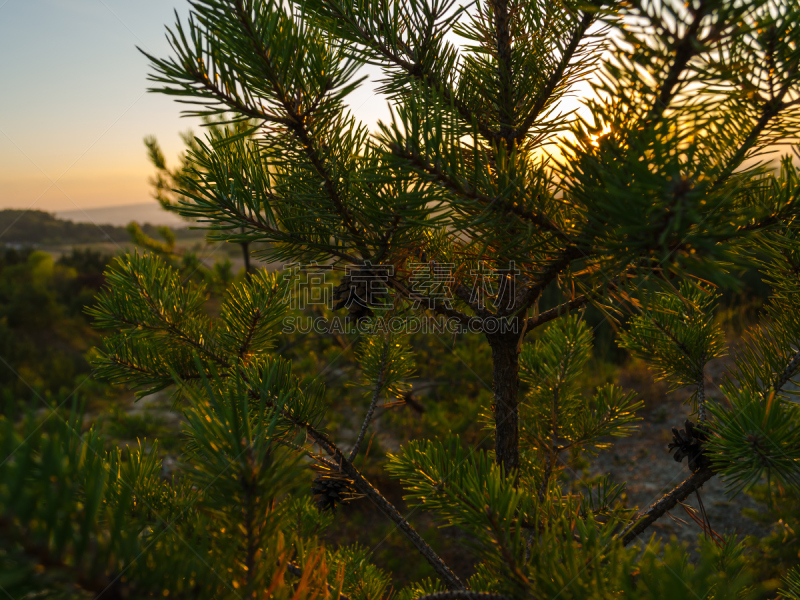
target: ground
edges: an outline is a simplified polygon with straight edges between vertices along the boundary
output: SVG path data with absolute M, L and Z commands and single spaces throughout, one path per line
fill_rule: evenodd
M 643 510 L 690 475 L 686 462 L 676 463 L 666 447 L 672 438 L 672 426 L 682 430 L 686 419 L 697 420 L 688 402 L 690 391 L 682 389 L 669 394 L 665 384 L 654 381 L 654 375 L 642 366 L 634 364 L 619 370 L 619 384 L 638 393 L 645 403 L 637 433 L 630 437 L 616 440 L 609 450 L 602 452 L 591 468 L 591 474 L 610 474 L 614 482 L 627 482 L 625 501 L 628 507 Z M 746 508 L 758 510 L 759 506 L 747 493 L 731 497 L 726 491 L 724 482 L 718 477 L 714 477 L 701 488 L 700 495 L 712 528 L 720 534 L 734 533 L 740 536 L 754 535 L 761 537 L 767 532 L 741 513 Z M 653 534 L 665 542 L 674 536 L 680 541 L 695 544 L 701 530 L 680 505 L 655 523 L 644 535 L 649 536 Z M 720 398 L 718 386 L 731 363 L 729 356 L 711 362 L 707 367 L 706 389 L 710 401 Z M 685 503 L 695 508 L 699 507 L 697 497 L 692 494 Z

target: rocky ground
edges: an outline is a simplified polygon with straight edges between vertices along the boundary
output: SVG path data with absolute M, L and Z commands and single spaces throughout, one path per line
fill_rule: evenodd
M 612 448 L 601 453 L 592 466 L 592 474 L 610 474 L 615 482 L 627 482 L 625 502 L 628 507 L 643 510 L 688 477 L 690 473 L 685 460 L 681 463 L 676 463 L 666 447 L 673 437 L 672 428 L 683 429 L 686 418 L 696 421 L 696 416 L 691 415 L 691 407 L 687 402 L 691 392 L 683 389 L 669 394 L 665 384 L 654 381 L 653 374 L 642 367 L 630 366 L 619 373 L 619 384 L 635 391 L 645 403 L 636 435 L 614 441 Z M 700 495 L 711 526 L 719 534 L 734 533 L 740 536 L 754 535 L 761 536 L 766 533 L 761 527 L 742 514 L 744 509 L 759 509 L 758 505 L 747 493 L 731 497 L 726 491 L 724 482 L 718 477 L 714 477 L 701 488 Z M 702 530 L 688 515 L 685 509 L 679 505 L 655 523 L 646 535 L 654 534 L 664 542 L 675 536 L 678 541 L 693 544 Z M 718 385 L 730 364 L 730 359 L 718 359 L 708 365 L 706 387 L 709 400 L 721 399 Z M 684 503 L 697 509 L 699 504 L 696 495 L 692 495 Z

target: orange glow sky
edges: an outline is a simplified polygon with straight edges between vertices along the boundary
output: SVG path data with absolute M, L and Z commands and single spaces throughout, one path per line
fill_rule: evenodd
M 150 201 L 148 181 L 151 171 L 142 140 L 145 135 L 156 134 L 169 160 L 174 161 L 182 146 L 178 133 L 197 125 L 196 121 L 179 117 L 181 107 L 166 96 L 147 93 L 148 60 L 136 50 L 136 45 L 164 57 L 169 51 L 164 35 L 165 25 L 174 23 L 173 9 L 186 16 L 189 4 L 184 0 L 0 0 L 0 140 L 0 208 L 32 208 L 51 211 L 69 211 Z M 370 125 L 389 114 L 384 101 L 374 96 L 369 82 L 353 94 L 350 103 L 359 118 Z
M 180 117 L 181 106 L 166 96 L 146 92 L 149 67 L 146 58 L 136 50 L 137 45 L 160 57 L 170 53 L 165 37 L 165 25 L 173 25 L 175 8 L 183 18 L 188 14 L 188 0 L 0 0 L 0 147 L 0 208 L 31 208 L 52 211 L 77 211 L 100 207 L 127 205 L 151 201 L 148 179 L 152 173 L 142 140 L 145 135 L 156 135 L 172 164 L 183 146 L 178 133 L 192 127 L 198 132 L 198 121 Z M 365 71 L 372 77 L 348 98 L 356 116 L 372 128 L 389 114 L 385 99 L 374 93 L 377 68 Z M 575 109 L 580 104 L 574 96 L 562 102 L 561 110 Z M 587 84 L 574 91 L 588 93 Z

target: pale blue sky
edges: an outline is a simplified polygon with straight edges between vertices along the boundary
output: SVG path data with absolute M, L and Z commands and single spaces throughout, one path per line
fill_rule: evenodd
M 167 97 L 146 92 L 148 67 L 146 58 L 135 49 L 137 45 L 156 55 L 166 56 L 165 25 L 174 23 L 173 9 L 186 16 L 189 3 L 183 0 L 0 0 L 0 167 L 0 208 L 34 208 L 53 211 L 71 210 L 145 202 L 150 198 L 147 180 L 151 172 L 141 138 L 155 133 L 173 161 L 181 146 L 178 133 L 197 123 L 179 116 L 181 107 Z M 373 95 L 369 84 L 352 95 L 350 104 L 361 120 L 371 124 L 388 114 L 383 100 Z

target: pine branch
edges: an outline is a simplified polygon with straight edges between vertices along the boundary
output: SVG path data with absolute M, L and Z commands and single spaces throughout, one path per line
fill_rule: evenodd
M 137 274 L 134 282 L 141 296 L 146 302 L 152 313 L 156 318 L 164 324 L 163 331 L 170 333 L 183 342 L 215 361 L 223 368 L 230 369 L 232 365 L 223 358 L 215 353 L 210 349 L 201 341 L 197 340 L 170 321 L 150 295 L 142 281 L 141 274 Z M 125 319 L 120 318 L 121 321 Z
M 567 242 L 571 241 L 567 234 L 563 232 L 551 218 L 545 214 L 532 210 L 525 209 L 515 202 L 485 195 L 473 189 L 468 185 L 453 178 L 439 167 L 428 162 L 418 155 L 408 151 L 396 144 L 389 144 L 389 148 L 394 155 L 408 161 L 418 169 L 433 177 L 436 182 L 448 190 L 462 197 L 476 202 L 490 209 L 499 209 L 531 223 Z
M 594 14 L 585 12 L 573 34 L 558 64 L 545 85 L 538 95 L 528 115 L 512 135 L 515 139 L 520 140 L 524 138 L 544 109 L 562 78 L 583 37 L 594 20 Z
M 388 283 L 391 287 L 400 293 L 404 298 L 417 302 L 423 303 L 427 306 L 433 306 L 432 310 L 436 313 L 458 320 L 459 324 L 466 328 L 472 320 L 469 316 L 455 309 L 446 307 L 442 302 L 435 302 L 430 298 L 412 291 L 401 281 L 394 277 L 390 277 Z M 472 323 L 473 327 L 476 324 Z
M 459 579 L 400 513 L 360 472 L 328 436 L 315 428 L 312 424 L 298 419 L 289 409 L 280 408 L 280 415 L 299 429 L 303 430 L 316 443 L 331 456 L 340 472 L 349 476 L 358 490 L 372 501 L 379 510 L 384 513 L 411 542 L 434 569 L 442 580 L 449 588 L 458 590 L 466 588 Z M 251 389 L 250 394 L 255 399 L 260 399 L 258 392 Z M 274 401 L 267 400 L 267 406 L 276 407 Z
M 726 167 L 714 182 L 710 189 L 714 190 L 723 185 L 732 175 L 746 157 L 751 148 L 755 145 L 759 137 L 770 121 L 778 115 L 786 106 L 782 101 L 791 88 L 788 83 L 782 87 L 778 95 L 764 104 L 760 117 L 747 136 L 728 163 Z
M 479 592 L 468 590 L 460 590 L 458 591 L 438 592 L 418 597 L 416 600 L 511 600 L 508 596 L 487 592 Z
M 508 154 L 512 152 L 514 145 L 513 128 L 516 123 L 512 90 L 512 58 L 511 35 L 509 28 L 510 17 L 509 12 L 508 0 L 490 0 L 489 4 L 492 8 L 495 28 L 495 39 L 497 58 L 497 82 L 499 90 L 500 118 L 500 135 L 505 141 Z
M 25 554 L 36 559 L 37 563 L 48 569 L 54 569 L 70 573 L 79 587 L 88 592 L 92 592 L 105 600 L 122 600 L 128 597 L 130 590 L 123 590 L 123 585 L 118 575 L 113 577 L 93 572 L 88 572 L 79 565 L 69 564 L 53 553 L 47 545 L 34 543 L 29 535 L 23 535 L 21 539 L 17 540 Z M 0 515 L 0 529 L 6 539 L 12 539 L 15 529 L 13 519 L 8 516 Z
M 320 244 L 292 235 L 270 226 L 262 221 L 256 219 L 251 215 L 237 209 L 230 203 L 216 202 L 216 206 L 219 211 L 226 214 L 237 223 L 246 223 L 248 227 L 266 234 L 271 238 L 283 241 L 285 243 L 300 247 L 314 248 L 335 257 L 346 261 L 352 264 L 361 264 L 361 259 L 351 256 L 328 245 Z M 283 202 L 283 200 L 272 194 L 267 194 L 269 199 L 276 202 Z M 196 199 L 193 193 L 182 191 L 183 195 L 191 199 Z M 194 205 L 181 202 L 185 212 Z M 187 216 L 200 216 L 188 212 Z
M 698 34 L 700 30 L 701 23 L 709 11 L 709 3 L 701 2 L 700 7 L 694 14 L 693 20 L 686 33 L 677 44 L 674 59 L 666 76 L 659 89 L 658 95 L 644 121 L 650 123 L 662 115 L 674 95 L 675 89 L 679 82 L 681 75 L 688 65 L 689 61 L 698 53 Z
M 721 243 L 738 237 L 744 233 L 758 232 L 777 224 L 789 216 L 778 213 L 773 213 L 757 222 L 739 227 L 736 232 L 719 240 Z
M 174 376 L 172 372 L 159 372 L 147 369 L 140 366 L 124 360 L 115 355 L 107 355 L 107 359 L 120 367 L 146 375 L 154 376 L 158 378 L 163 378 L 170 379 Z M 178 373 L 177 376 L 182 380 L 197 380 L 201 379 L 201 375 L 194 373 Z
M 585 305 L 601 296 L 601 291 L 590 291 L 575 298 L 541 313 L 535 317 L 531 317 L 527 321 L 525 335 L 526 335 L 538 327 L 550 321 L 558 318 L 572 311 Z M 611 280 L 603 288 L 611 292 L 617 288 L 616 280 Z
M 776 393 L 780 391 L 786 383 L 788 383 L 797 371 L 800 366 L 800 351 L 798 351 L 788 364 L 782 373 L 775 381 L 773 385 L 774 390 Z
M 444 102 L 451 104 L 455 107 L 463 121 L 469 125 L 474 123 L 479 133 L 490 143 L 499 141 L 501 138 L 500 134 L 491 129 L 487 123 L 476 115 L 460 100 L 456 96 L 452 90 L 431 74 L 426 74 L 418 77 L 421 82 L 425 83 L 432 89 L 441 95 Z
M 252 584 L 255 576 L 256 556 L 259 548 L 257 532 L 253 530 L 256 528 L 256 516 L 254 511 L 255 507 L 255 499 L 253 496 L 253 486 L 250 478 L 243 474 L 240 479 L 244 498 L 245 505 L 243 513 L 245 540 L 245 559 L 244 563 L 248 585 L 248 589 Z
M 581 246 L 571 245 L 563 250 L 553 261 L 546 265 L 542 271 L 538 276 L 534 284 L 525 289 L 521 295 L 513 310 L 518 314 L 523 312 L 532 306 L 541 295 L 550 283 L 554 281 L 570 264 L 574 260 L 587 257 Z
M 384 387 L 388 365 L 388 348 L 386 342 L 384 342 L 381 357 L 380 375 L 376 384 L 374 390 L 370 405 L 363 422 L 358 436 L 349 457 L 350 462 L 354 461 L 357 455 L 365 437 L 366 431 L 372 419 L 373 414 L 375 410 L 379 396 Z
M 326 8 L 332 11 L 332 17 L 346 22 L 363 44 L 385 60 L 388 64 L 399 68 L 415 80 L 441 96 L 442 100 L 447 104 L 454 106 L 462 120 L 467 124 L 471 125 L 475 123 L 480 134 L 487 140 L 491 142 L 496 142 L 502 139 L 499 133 L 492 130 L 487 123 L 474 113 L 460 100 L 452 89 L 434 73 L 430 71 L 426 71 L 420 62 L 411 62 L 395 52 L 371 32 L 358 25 L 351 17 L 341 10 L 338 3 L 326 3 Z M 405 46 L 404 51 L 410 53 L 411 49 Z
M 324 464 L 330 468 L 336 469 L 337 465 L 331 460 L 313 452 L 310 449 L 286 440 L 277 438 L 273 441 L 278 444 L 284 446 L 304 455 L 313 460 Z
M 540 502 L 544 502 L 544 497 L 555 463 L 558 458 L 559 447 L 557 441 L 560 406 L 559 399 L 560 385 L 564 381 L 568 364 L 568 356 L 563 356 L 561 363 L 561 371 L 555 383 L 554 381 L 552 392 L 551 417 L 551 446 L 547 461 L 542 483 L 539 490 L 538 495 Z
M 335 183 L 332 175 L 329 171 L 320 155 L 319 149 L 306 125 L 309 116 L 299 112 L 294 102 L 287 92 L 273 79 L 273 90 L 288 116 L 288 122 L 286 126 L 295 136 L 302 145 L 303 150 L 316 171 L 322 177 L 325 190 L 343 221 L 345 228 L 350 232 L 364 259 L 369 259 L 369 253 L 363 244 L 362 233 L 355 224 L 354 218 L 350 213 Z M 254 50 L 263 62 L 268 72 L 275 73 L 275 67 L 269 55 L 268 49 L 264 47 L 254 29 L 249 13 L 241 0 L 235 0 L 236 10 L 238 19 L 252 43 Z
M 239 348 L 238 355 L 240 359 L 244 359 L 248 351 L 249 347 L 257 328 L 259 321 L 262 317 L 260 310 L 256 309 L 253 313 L 247 332 L 245 334 L 241 347 Z
M 472 301 L 472 290 L 463 284 L 460 283 L 454 286 L 454 292 L 457 297 L 474 311 L 475 314 L 482 318 L 486 318 L 492 316 L 492 312 L 484 307 L 482 309 L 477 300 Z
M 547 460 L 543 480 L 538 492 L 539 501 L 544 502 L 544 497 L 552 472 L 557 456 L 558 414 L 559 386 L 554 386 L 553 393 L 551 427 L 551 448 Z
M 493 532 L 495 541 L 506 564 L 511 571 L 518 579 L 521 584 L 527 587 L 529 584 L 529 580 L 522 571 L 519 566 L 516 559 L 511 551 L 503 540 L 502 529 L 497 522 L 495 515 L 491 510 L 487 511 L 487 518 L 490 524 L 490 527 Z
M 434 569 L 442 580 L 450 589 L 459 590 L 465 589 L 464 585 L 460 580 L 390 502 L 375 488 L 325 435 L 309 425 L 305 428 L 308 433 L 337 463 L 340 471 L 350 476 L 358 490 L 372 501 L 378 509 L 386 515 L 406 536 Z
M 707 466 L 703 466 L 684 481 L 653 504 L 639 517 L 630 523 L 617 537 L 626 546 L 668 511 L 684 500 L 714 476 L 715 472 Z
M 203 66 L 202 59 L 198 59 L 197 64 L 192 61 L 186 61 L 182 66 L 190 76 L 193 83 L 198 85 L 215 99 L 217 103 L 233 109 L 241 114 L 264 123 L 272 123 L 287 126 L 289 123 L 287 119 L 266 112 L 263 107 L 253 107 L 242 102 L 235 96 L 215 85 L 209 78 Z M 164 62 L 151 55 L 137 45 L 137 50 L 150 60 L 155 66 L 165 66 Z M 148 91 L 163 91 L 170 93 L 169 91 L 150 88 Z M 186 101 L 193 103 L 197 101 Z M 159 78 L 154 81 L 161 81 Z
M 508 567 L 517 577 L 522 584 L 526 586 L 529 584 L 528 579 L 519 567 L 516 559 L 506 543 L 503 534 L 503 529 L 496 519 L 496 514 L 489 503 L 485 504 L 483 502 L 477 504 L 455 487 L 449 491 L 457 498 L 459 503 L 470 508 L 473 513 L 483 515 L 489 523 L 489 529 L 492 533 L 493 544 L 499 548 L 503 559 Z M 526 524 L 520 523 L 524 528 Z M 482 500 L 488 500 L 485 496 Z

